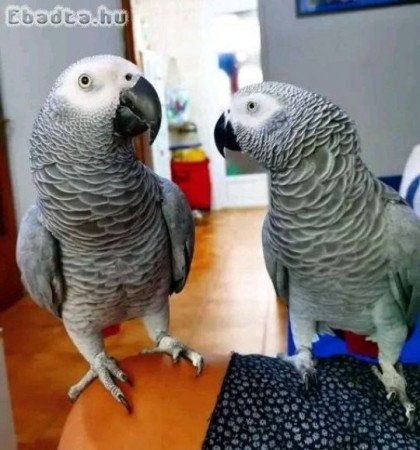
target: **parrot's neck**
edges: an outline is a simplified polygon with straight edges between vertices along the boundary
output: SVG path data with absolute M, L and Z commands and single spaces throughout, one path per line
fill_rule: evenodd
M 71 164 L 55 161 L 42 164 L 39 160 L 33 172 L 35 183 L 38 189 L 38 201 L 45 225 L 60 242 L 64 248 L 91 250 L 100 250 L 114 246 L 119 248 L 131 245 L 158 217 L 160 206 L 160 190 L 157 178 L 150 170 L 136 160 L 130 143 L 126 143 L 124 147 L 111 149 L 106 158 L 90 158 Z

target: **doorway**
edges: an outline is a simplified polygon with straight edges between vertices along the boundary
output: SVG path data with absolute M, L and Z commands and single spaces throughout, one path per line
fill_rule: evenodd
M 214 17 L 212 25 L 211 40 L 218 57 L 219 73 L 217 91 L 219 93 L 220 111 L 226 110 L 229 106 L 232 95 L 243 87 L 263 81 L 263 77 L 260 59 L 260 26 L 256 1 L 247 1 L 239 5 L 235 2 L 225 2 Z M 226 207 L 239 207 L 266 206 L 268 202 L 268 181 L 265 169 L 256 162 L 241 153 L 233 152 L 226 152 Z
M 268 205 L 268 177 L 263 169 L 241 155 L 229 155 L 225 161 L 217 151 L 213 136 L 214 126 L 230 97 L 238 87 L 262 80 L 259 58 L 260 38 L 257 0 L 185 0 L 181 2 L 174 0 L 131 0 L 133 20 L 135 51 L 148 61 L 153 53 L 153 58 L 161 61 L 157 74 L 152 74 L 153 78 L 159 80 L 164 92 L 170 84 L 172 90 L 183 96 L 178 102 L 188 106 L 188 120 L 196 124 L 197 134 L 194 138 L 205 151 L 209 159 L 212 188 L 212 209 L 247 207 L 259 207 Z M 236 74 L 223 85 L 220 63 L 225 53 L 229 53 L 236 59 Z M 236 32 L 228 27 L 233 23 L 244 30 L 248 27 L 248 47 L 252 50 L 247 52 L 236 38 L 236 47 L 229 44 Z M 168 166 L 168 161 L 171 157 L 171 142 L 168 142 L 166 160 L 162 156 L 162 161 Z M 216 43 L 221 40 L 227 44 L 226 49 Z M 162 129 L 163 137 L 167 137 L 167 133 Z M 228 91 L 224 90 L 223 86 L 228 86 Z M 158 156 L 160 152 L 153 152 Z
M 4 309 L 20 298 L 22 294 L 22 288 L 19 271 L 17 267 L 15 258 L 16 236 L 16 231 L 15 212 L 13 202 L 6 148 L 6 120 L 3 115 L 3 110 L 1 104 L 1 92 L 0 95 L 0 310 Z

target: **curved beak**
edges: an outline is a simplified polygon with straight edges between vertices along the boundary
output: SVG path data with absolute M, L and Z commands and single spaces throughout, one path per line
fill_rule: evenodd
M 150 130 L 150 143 L 153 143 L 159 131 L 162 117 L 162 107 L 157 93 L 153 86 L 144 77 L 140 77 L 136 84 L 131 88 L 120 93 L 120 103 L 117 109 L 114 121 L 114 128 L 116 133 L 122 136 L 131 137 L 138 135 Z
M 222 114 L 218 120 L 215 126 L 214 133 L 214 137 L 216 145 L 219 151 L 224 158 L 225 156 L 225 148 L 233 151 L 241 151 L 241 148 L 236 138 L 234 130 L 230 121 L 226 120 L 225 114 Z

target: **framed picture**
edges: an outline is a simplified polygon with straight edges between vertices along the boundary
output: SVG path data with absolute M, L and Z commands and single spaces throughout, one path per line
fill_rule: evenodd
M 296 0 L 297 10 L 297 16 L 305 16 L 317 14 L 322 14 L 340 12 L 377 7 L 394 6 L 420 3 L 420 0 Z

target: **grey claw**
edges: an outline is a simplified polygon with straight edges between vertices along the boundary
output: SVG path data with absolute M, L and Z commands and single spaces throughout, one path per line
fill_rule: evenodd
M 68 395 L 68 399 L 73 403 L 75 403 L 78 398 L 78 396 L 76 396 Z
M 317 380 L 316 373 L 314 372 L 305 372 L 303 375 L 303 381 L 305 386 L 305 390 L 308 391 L 317 384 Z
M 397 397 L 397 393 L 394 391 L 390 391 L 387 396 L 387 400 L 392 403 L 393 402 L 395 401 Z
M 406 415 L 408 419 L 407 423 L 407 427 L 410 428 L 414 427 L 413 426 L 414 420 L 414 412 L 410 413 L 407 413 Z
M 196 377 L 198 377 L 201 373 L 203 369 L 204 363 L 204 361 L 202 357 L 200 361 L 197 365 L 196 368 Z
M 122 381 L 126 383 L 130 386 L 133 387 L 133 383 L 129 377 L 128 375 L 124 374 L 122 376 Z
M 133 413 L 132 412 L 132 410 L 131 406 L 127 400 L 124 395 L 120 394 L 117 397 L 117 399 L 126 409 L 129 414 Z
M 413 427 L 414 419 L 414 414 L 412 415 L 408 418 L 407 424 L 407 428 L 411 428 L 410 429 Z
M 405 414 L 408 420 L 407 425 L 407 427 L 411 428 L 413 426 L 415 414 L 415 407 L 412 405 L 410 405 L 406 407 L 406 414 Z
M 181 358 L 186 358 L 186 353 L 184 348 L 180 347 L 181 348 L 176 349 L 173 355 L 173 361 L 175 364 L 179 362 Z

